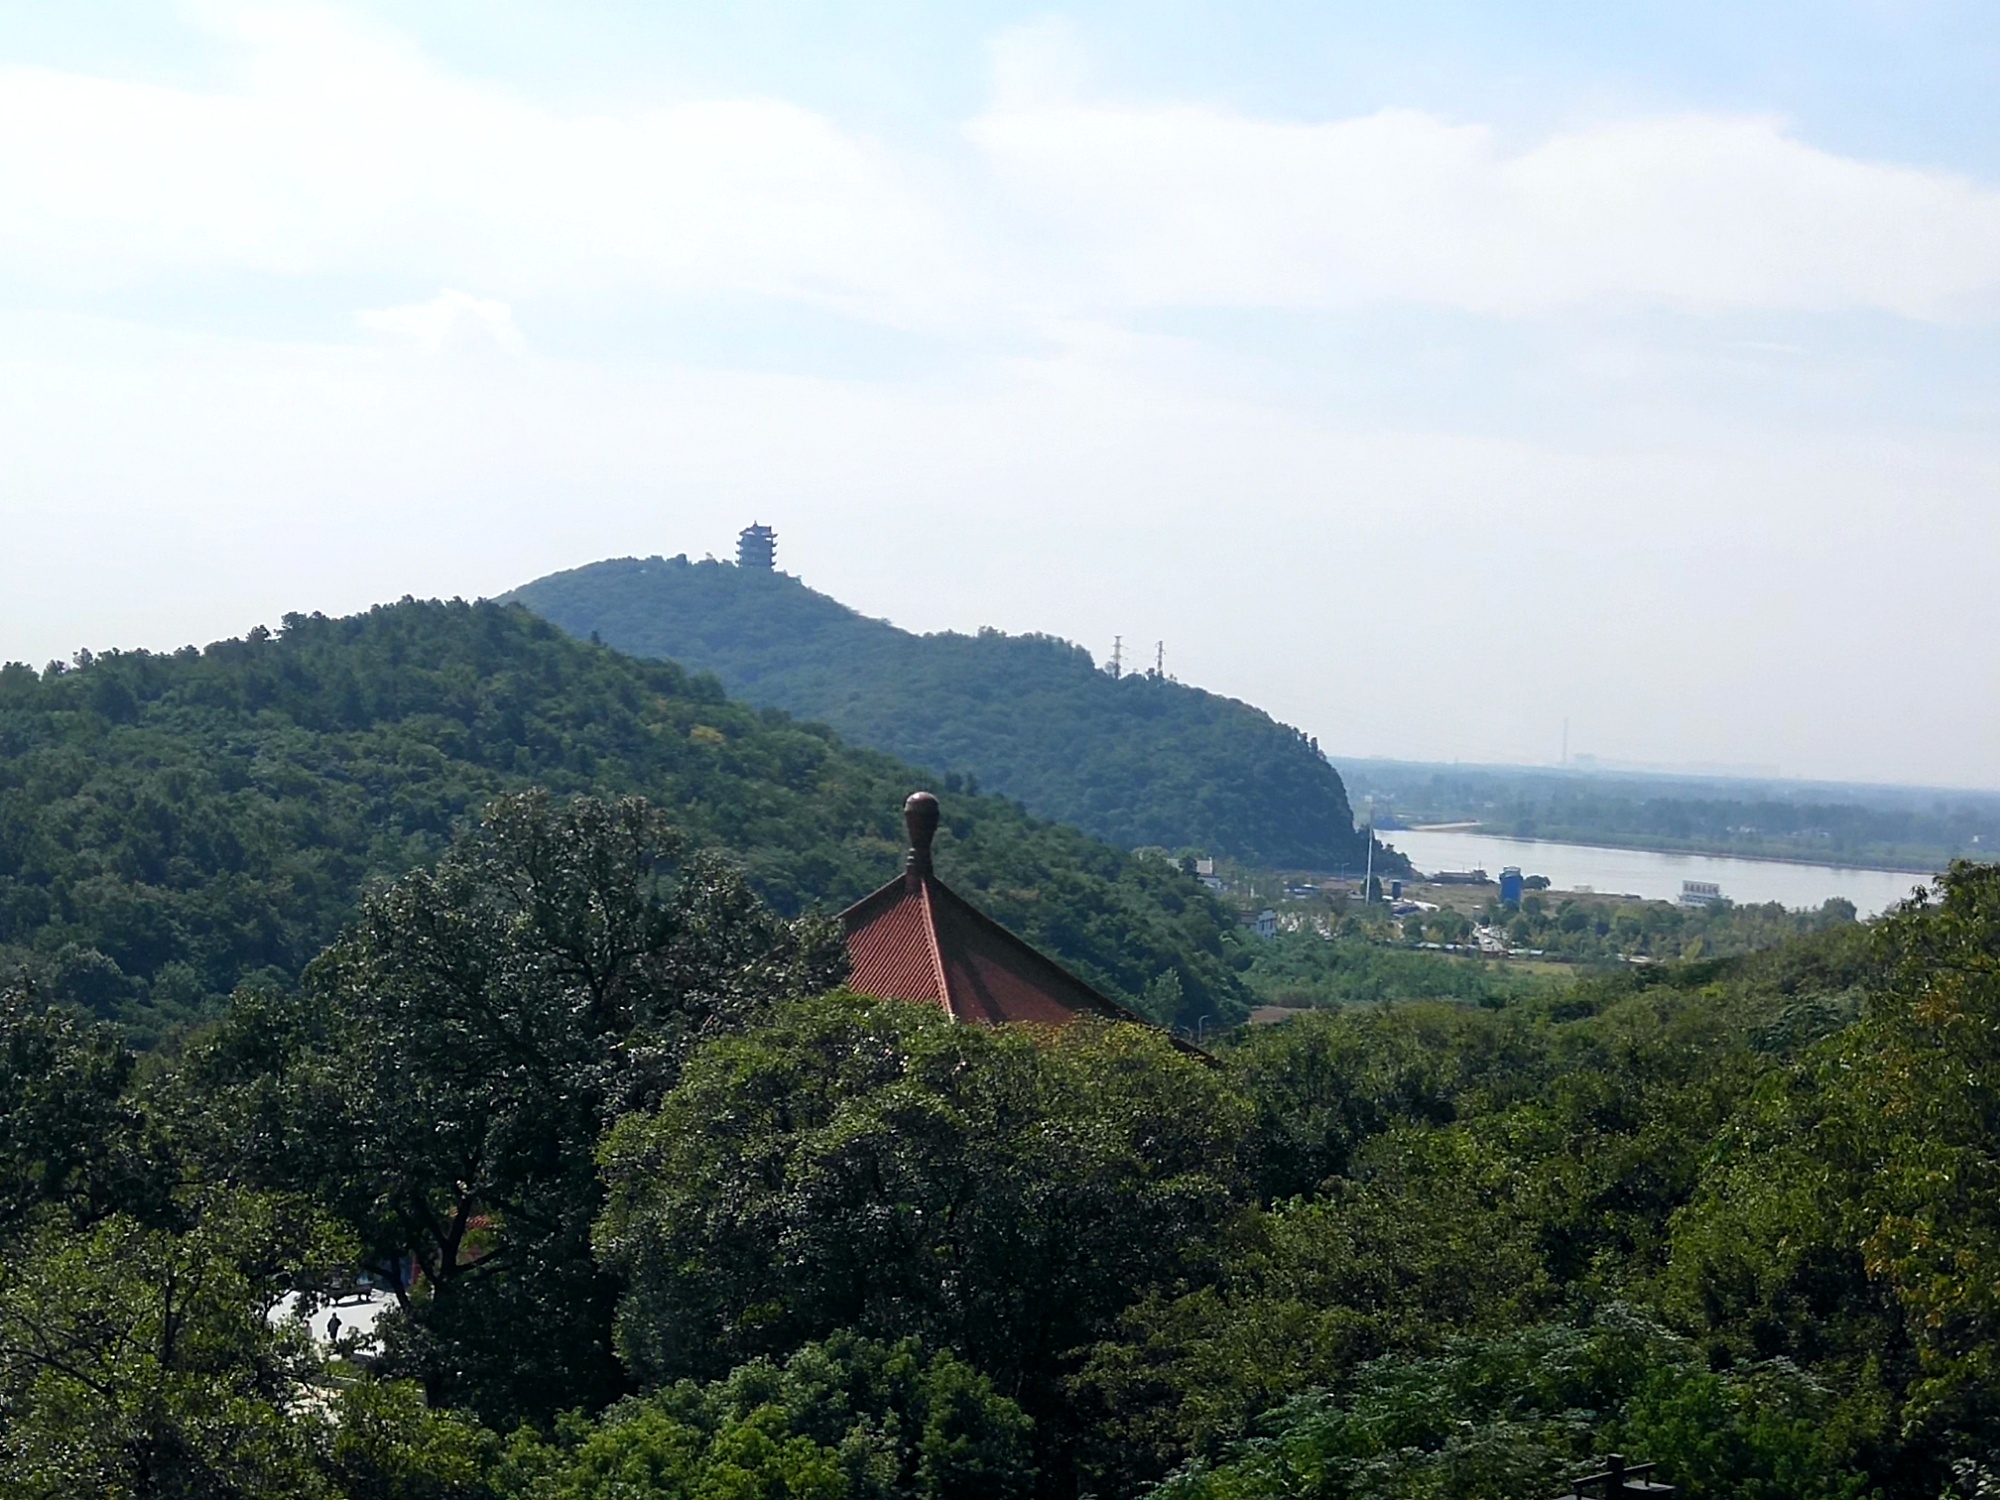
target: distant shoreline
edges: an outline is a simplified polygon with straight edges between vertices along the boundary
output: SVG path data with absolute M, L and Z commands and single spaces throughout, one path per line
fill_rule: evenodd
M 1927 876 L 1940 874 L 1940 866 L 1902 862 L 1860 863 L 1851 860 L 1778 853 L 1756 853 L 1705 845 L 1662 844 L 1639 841 L 1612 843 L 1546 835 L 1527 836 L 1488 830 L 1482 836 L 1515 843 L 1561 845 L 1567 847 L 1668 855 L 1684 855 L 1794 865 L 1813 868 Z M 1378 839 L 1394 848 L 1394 834 L 1401 832 L 1465 832 L 1487 829 L 1487 825 L 1476 821 L 1441 824 L 1413 825 L 1406 829 L 1376 829 Z

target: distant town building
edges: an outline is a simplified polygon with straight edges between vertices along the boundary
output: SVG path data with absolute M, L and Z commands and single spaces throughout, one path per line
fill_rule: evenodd
M 1678 903 L 1684 907 L 1697 908 L 1711 905 L 1723 900 L 1719 884 L 1710 882 L 1683 880 Z
M 754 522 L 739 533 L 737 553 L 738 566 L 745 569 L 758 569 L 769 571 L 774 570 L 776 533 L 773 528 Z
M 1522 898 L 1524 887 L 1524 877 L 1519 867 L 1509 866 L 1502 869 L 1499 878 L 1500 901 L 1504 904 L 1518 905 Z
M 1272 939 L 1277 935 L 1278 927 L 1277 911 L 1267 908 L 1260 911 L 1250 923 L 1253 932 L 1259 939 Z

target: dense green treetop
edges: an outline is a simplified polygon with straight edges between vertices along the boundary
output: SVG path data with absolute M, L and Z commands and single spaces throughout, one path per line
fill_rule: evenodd
M 846 747 L 828 729 L 729 702 L 715 680 L 579 642 L 517 608 L 408 601 L 347 618 L 287 616 L 282 629 L 168 654 L 110 653 L 39 673 L 17 663 L 0 669 L 0 965 L 23 965 L 46 991 L 151 1035 L 208 1011 L 248 975 L 292 979 L 342 928 L 364 887 L 435 860 L 457 827 L 497 795 L 526 788 L 645 795 L 696 841 L 728 850 L 757 892 L 781 912 L 845 905 L 895 872 L 902 856 L 901 801 L 928 778 L 883 754 Z M 1187 876 L 1028 816 L 1002 798 L 947 795 L 937 860 L 961 893 L 1111 994 L 1135 999 L 1163 973 L 1176 972 L 1188 1017 L 1243 1014 L 1229 917 Z
M 607 1136 L 602 1158 L 610 1197 L 597 1237 L 602 1258 L 629 1286 L 619 1313 L 619 1353 L 643 1382 L 714 1373 L 843 1329 L 960 1349 L 1035 1420 L 1043 1464 L 1079 1438 L 1064 1381 L 1087 1343 L 1110 1332 L 1136 1289 L 1196 1274 L 1236 1211 L 1230 1192 L 1246 1113 L 1217 1073 L 1146 1028 L 1081 1023 L 1054 1037 L 1023 1029 L 953 1025 L 931 1008 L 838 995 L 781 1010 L 772 1024 L 704 1050 L 654 1114 L 631 1113 Z
M 1220 1466 L 1195 1465 L 1157 1490 L 1151 1500 L 1252 1500 L 1295 1495 L 1358 1500 L 1504 1500 L 1557 1493 L 1577 1472 L 1603 1468 L 1604 1443 L 1616 1443 L 1635 1455 L 1667 1454 L 1678 1489 L 1692 1497 L 1755 1497 L 1759 1500 L 1858 1500 L 1868 1492 L 1867 1476 L 1842 1467 L 1839 1439 L 1826 1425 L 1836 1406 L 1825 1387 L 1790 1365 L 1711 1373 L 1696 1346 L 1628 1307 L 1614 1304 L 1584 1325 L 1544 1324 L 1498 1335 L 1453 1337 L 1437 1356 L 1387 1355 L 1362 1365 L 1336 1389 L 1292 1401 L 1265 1421 L 1265 1434 L 1239 1445 Z
M 1619 1450 L 1652 1459 L 1689 1500 L 1971 1500 L 2000 1488 L 2000 868 L 1963 865 L 1882 922 L 1815 921 L 1763 951 L 1437 999 L 1339 1005 L 1223 1039 L 1210 1064 L 1133 1025 L 984 1030 L 838 990 L 839 946 L 784 876 L 814 862 L 865 885 L 890 865 L 900 766 L 502 608 L 409 605 L 174 658 L 128 657 L 6 678 L 8 901 L 49 903 L 16 950 L 51 986 L 0 1007 L 0 1493 L 462 1500 L 964 1496 L 1186 1500 L 1537 1495 Z M 1101 954 L 1160 952 L 1177 988 L 1233 954 L 1193 881 L 975 798 L 947 852 L 997 893 L 1072 883 L 1070 944 Z M 204 953 L 241 978 L 224 1019 L 143 1056 L 79 1008 L 129 1010 Z M 316 1343 L 282 1306 L 340 1292 L 365 1272 L 393 1290 L 372 1352 Z M 1266 950 L 1323 999 L 1398 992 L 1422 977 L 1319 963 L 1301 933 Z M 336 931 L 300 979 L 219 918 L 269 911 L 302 949 L 320 921 Z M 153 971 L 117 942 L 153 931 L 188 945 Z M 739 805 L 773 820 L 768 838 L 742 839 Z
M 1616 1451 L 1652 1459 L 1689 1500 L 1975 1500 L 2000 1484 L 1997 1138 L 2000 870 L 1965 866 L 1882 923 L 1827 926 L 1755 955 L 1647 967 L 1488 1002 L 1344 1006 L 1238 1034 L 1207 1065 L 1132 1025 L 980 1030 L 909 1005 L 822 994 L 824 923 L 781 916 L 637 802 L 531 794 L 501 800 L 436 863 L 375 893 L 300 987 L 239 990 L 224 1023 L 140 1059 L 109 1029 L 22 997 L 0 1007 L 0 1125 L 9 1197 L 0 1226 L 0 1492 L 34 1497 L 195 1495 L 486 1500 L 991 1496 L 995 1500 L 1286 1500 L 1291 1497 L 1505 1500 L 1548 1493 Z M 388 1257 L 403 1265 L 375 1354 L 314 1344 L 275 1304 L 331 1292 Z
M 990 1381 L 947 1351 L 927 1357 L 915 1339 L 888 1344 L 843 1334 L 802 1348 L 782 1364 L 755 1359 L 705 1387 L 688 1381 L 616 1407 L 573 1448 L 517 1445 L 518 1467 L 539 1469 L 536 1500 L 628 1500 L 637 1495 L 776 1497 L 798 1500 L 1025 1500 L 1035 1492 L 1029 1425 L 1016 1404 L 996 1394 Z
M 1051 636 L 998 633 L 915 635 L 860 614 L 783 573 L 657 557 L 608 561 L 536 580 L 509 595 L 574 634 L 713 674 L 742 699 L 829 723 L 846 738 L 1019 799 L 1027 808 L 1126 847 L 1194 848 L 1286 868 L 1359 869 L 1365 852 L 1339 775 L 1307 736 L 1249 705 L 1145 672 L 1112 677 L 1081 647 Z

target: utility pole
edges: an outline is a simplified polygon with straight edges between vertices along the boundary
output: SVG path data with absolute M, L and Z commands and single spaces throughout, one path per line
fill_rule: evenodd
M 1156 658 L 1154 672 L 1156 678 L 1164 679 L 1164 642 L 1161 640 L 1156 643 Z
M 1122 635 L 1114 635 L 1114 649 L 1111 667 L 1111 674 L 1115 680 L 1122 676 Z

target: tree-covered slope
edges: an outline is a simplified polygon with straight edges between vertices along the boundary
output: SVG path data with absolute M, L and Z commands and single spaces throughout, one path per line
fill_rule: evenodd
M 1359 867 L 1364 851 L 1340 777 L 1309 738 L 1247 704 L 1145 673 L 1112 678 L 1079 646 L 1045 635 L 916 635 L 866 617 L 780 573 L 658 557 L 608 561 L 536 580 L 509 596 L 575 635 L 715 674 L 733 695 L 827 723 L 847 738 L 1018 799 L 1031 810 L 1126 847 L 1194 847 L 1267 865 L 1327 869 Z
M 829 730 L 730 702 L 714 680 L 577 641 L 519 608 L 407 602 L 347 618 L 287 616 L 283 629 L 169 654 L 111 653 L 41 674 L 17 663 L 0 670 L 0 968 L 25 967 L 47 990 L 154 1035 L 260 972 L 288 981 L 334 937 L 368 883 L 432 861 L 457 825 L 498 794 L 537 784 L 559 792 L 643 793 L 697 839 L 727 847 L 780 910 L 842 905 L 889 877 L 900 864 L 902 798 L 926 778 L 883 754 L 844 746 Z M 1111 993 L 1132 998 L 1169 969 L 1178 973 L 1189 1016 L 1243 1013 L 1226 914 L 1191 880 L 989 797 L 949 795 L 937 852 L 944 875 L 980 905 Z

